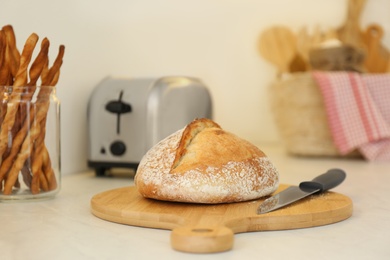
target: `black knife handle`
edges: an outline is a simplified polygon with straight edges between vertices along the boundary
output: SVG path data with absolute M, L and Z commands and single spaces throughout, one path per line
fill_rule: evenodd
M 333 188 L 337 186 L 342 183 L 345 179 L 346 178 L 346 174 L 343 170 L 339 169 L 330 169 L 325 173 L 318 176 L 311 181 L 301 182 L 299 186 L 303 191 L 310 191 L 319 190 L 319 192 L 325 191 Z

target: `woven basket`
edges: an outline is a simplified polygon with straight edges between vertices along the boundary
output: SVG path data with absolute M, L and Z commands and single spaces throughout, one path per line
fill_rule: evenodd
M 356 151 L 346 155 L 341 155 L 338 151 L 333 142 L 330 130 L 328 124 L 324 104 L 318 87 L 312 77 L 311 73 L 296 73 L 290 74 L 282 79 L 278 79 L 271 84 L 270 89 L 270 93 L 271 107 L 275 121 L 277 127 L 287 151 L 288 152 L 295 155 L 310 156 L 354 157 L 360 157 L 360 154 Z

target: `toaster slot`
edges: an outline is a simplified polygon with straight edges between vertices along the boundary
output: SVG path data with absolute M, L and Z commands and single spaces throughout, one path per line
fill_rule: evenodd
M 122 114 L 131 112 L 133 110 L 132 109 L 131 105 L 122 101 L 123 91 L 124 90 L 122 90 L 119 95 L 119 96 L 118 100 L 109 101 L 106 105 L 106 110 L 117 115 L 117 125 L 116 123 L 117 132 L 118 136 L 120 133 L 120 119 Z

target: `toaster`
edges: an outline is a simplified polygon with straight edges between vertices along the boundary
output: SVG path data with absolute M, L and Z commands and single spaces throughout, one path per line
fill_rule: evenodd
M 158 142 L 169 135 L 182 128 L 196 118 L 212 118 L 212 101 L 208 88 L 198 79 L 190 77 L 176 77 L 146 78 L 122 78 L 108 77 L 104 79 L 94 88 L 89 99 L 87 112 L 89 141 L 88 162 L 88 167 L 93 168 L 98 176 L 103 176 L 111 168 L 130 168 L 136 170 L 140 161 L 145 153 Z

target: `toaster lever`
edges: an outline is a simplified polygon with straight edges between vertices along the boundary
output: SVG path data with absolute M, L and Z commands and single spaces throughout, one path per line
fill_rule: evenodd
M 109 101 L 106 105 L 105 107 L 107 111 L 117 114 L 117 134 L 121 133 L 120 132 L 120 118 L 121 114 L 126 113 L 128 113 L 132 111 L 132 109 L 131 105 L 122 101 L 123 91 L 121 91 L 118 100 Z
M 109 112 L 119 114 L 131 112 L 131 110 L 132 110 L 130 105 L 119 100 L 117 101 L 109 101 L 111 102 L 107 103 L 106 108 Z

